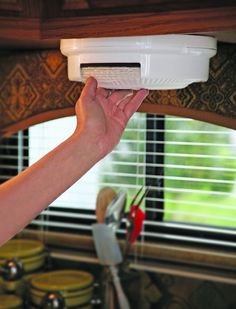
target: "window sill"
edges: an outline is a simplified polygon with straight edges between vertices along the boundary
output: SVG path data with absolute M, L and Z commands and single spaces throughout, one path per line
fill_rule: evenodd
M 130 254 L 130 267 L 134 269 L 160 273 L 163 273 L 181 276 L 227 283 L 236 284 L 236 256 L 234 252 L 219 250 L 195 248 L 197 247 L 149 243 L 145 243 L 137 242 L 133 247 Z M 78 235 L 46 231 L 42 232 L 28 229 L 24 229 L 17 237 L 24 238 L 37 239 L 43 241 L 49 247 L 51 256 L 55 258 L 97 264 L 99 263 L 95 253 L 93 240 L 91 236 Z M 120 241 L 121 249 L 124 245 L 124 241 Z

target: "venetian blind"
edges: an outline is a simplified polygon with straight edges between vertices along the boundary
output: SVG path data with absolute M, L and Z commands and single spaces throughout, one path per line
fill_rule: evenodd
M 144 240 L 155 241 L 169 241 L 236 247 L 236 162 L 235 158 L 236 150 L 236 131 L 194 120 L 168 116 L 164 117 L 136 113 L 131 120 L 123 135 L 122 139 L 114 151 L 90 170 L 87 174 L 55 201 L 32 222 L 30 227 L 42 229 L 62 230 L 70 233 L 90 233 L 91 223 L 95 222 L 95 202 L 98 191 L 105 186 L 110 186 L 117 191 L 126 190 L 128 197 L 127 205 L 141 185 L 148 186 L 150 190 L 142 206 L 146 213 L 146 218 L 142 236 Z M 52 121 L 31 127 L 27 134 L 20 133 L 12 137 L 1 145 L 1 179 L 5 180 L 13 175 L 10 171 L 18 171 L 33 163 L 72 133 L 76 124 L 73 116 Z M 120 229 L 119 234 L 125 233 L 125 229 Z

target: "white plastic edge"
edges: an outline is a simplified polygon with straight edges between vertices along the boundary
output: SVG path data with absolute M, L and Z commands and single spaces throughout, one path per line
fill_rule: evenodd
M 183 88 L 194 82 L 207 81 L 209 73 L 209 59 L 216 54 L 217 43 L 215 38 L 195 35 L 160 35 L 158 36 L 148 36 L 128 37 L 85 39 L 69 39 L 61 40 L 61 52 L 68 57 L 68 75 L 70 80 L 86 82 L 81 73 L 81 64 L 88 63 L 128 63 L 139 63 L 141 67 L 140 73 L 140 77 L 134 81 L 128 78 L 120 79 L 117 75 L 115 81 L 109 78 L 105 79 L 95 75 L 94 77 L 98 79 L 99 87 L 118 89 L 126 89 L 130 88 L 135 89 L 145 88 L 150 89 L 178 89 Z

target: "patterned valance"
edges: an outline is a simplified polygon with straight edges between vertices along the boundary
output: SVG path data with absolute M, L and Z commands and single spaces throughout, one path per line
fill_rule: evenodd
M 74 114 L 74 105 L 81 92 L 83 85 L 79 83 L 69 81 L 67 77 L 67 61 L 58 50 L 28 51 L 11 51 L 0 54 L 0 134 L 3 135 L 9 134 L 37 123 L 52 119 Z M 186 88 L 181 90 L 161 91 L 151 91 L 149 96 L 139 109 L 144 112 L 163 114 L 169 114 L 189 117 L 218 124 L 236 129 L 236 44 L 218 44 L 218 54 L 211 61 L 209 81 L 205 83 L 199 83 L 193 84 Z

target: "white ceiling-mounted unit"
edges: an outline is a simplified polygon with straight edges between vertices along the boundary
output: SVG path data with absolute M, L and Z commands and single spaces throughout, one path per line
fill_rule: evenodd
M 92 76 L 96 78 L 100 87 L 111 89 L 138 89 L 142 88 L 151 89 L 178 89 L 183 88 L 194 82 L 203 82 L 208 79 L 209 71 L 209 59 L 216 54 L 216 39 L 211 37 L 194 35 L 158 35 L 156 36 L 116 37 L 108 38 L 80 39 L 65 39 L 61 40 L 61 53 L 68 57 L 68 75 L 70 80 L 75 81 L 85 82 L 88 77 Z

